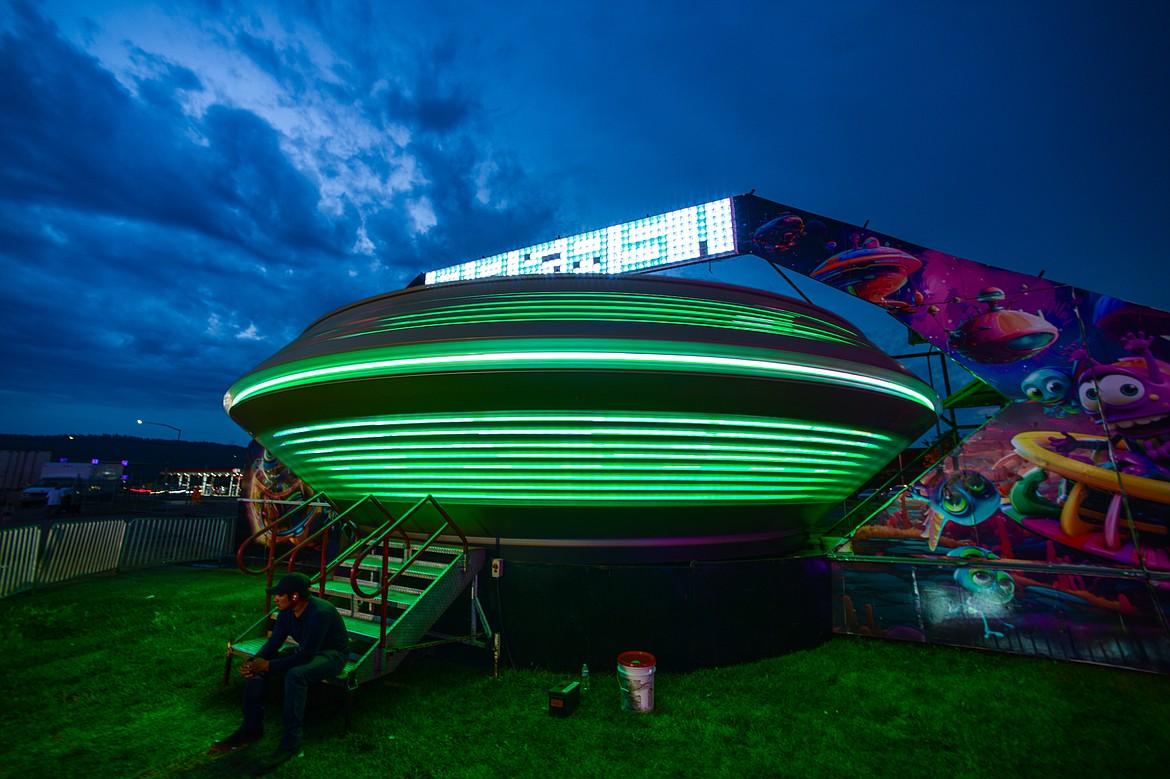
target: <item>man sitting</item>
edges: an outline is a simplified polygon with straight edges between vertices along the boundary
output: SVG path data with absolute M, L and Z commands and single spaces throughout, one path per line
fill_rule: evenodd
M 277 749 L 261 763 L 253 775 L 266 773 L 300 752 L 304 710 L 309 684 L 336 676 L 343 672 L 348 654 L 348 635 L 343 621 L 334 606 L 327 600 L 310 595 L 308 576 L 291 572 L 266 591 L 273 596 L 278 613 L 272 634 L 256 654 L 241 665 L 240 671 L 246 680 L 243 705 L 243 723 L 233 734 L 211 746 L 212 753 L 232 752 L 244 748 L 263 735 L 263 705 L 270 677 L 284 674 L 283 730 Z M 296 648 L 283 646 L 289 636 L 297 642 Z

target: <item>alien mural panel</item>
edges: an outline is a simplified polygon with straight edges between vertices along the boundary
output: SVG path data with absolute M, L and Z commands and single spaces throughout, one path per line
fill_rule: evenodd
M 1164 536 L 1154 531 L 1165 523 L 1165 503 L 1136 494 L 1159 496 L 1165 482 L 1115 471 L 1081 459 L 1071 441 L 1097 440 L 1086 414 L 1064 419 L 1057 430 L 1044 430 L 1025 404 L 1016 404 L 987 425 L 957 451 L 892 500 L 855 531 L 839 553 L 835 573 L 835 628 L 840 632 L 977 647 L 1169 672 L 1170 652 L 1164 624 L 1166 552 Z M 1126 508 L 1121 505 L 1118 478 L 1130 487 Z
M 837 553 L 835 626 L 838 631 L 982 647 L 1170 672 L 1166 613 L 1170 591 L 1170 314 L 1053 281 L 954 257 L 885 235 L 752 197 L 735 199 L 739 241 L 756 255 L 876 304 L 1012 401 L 995 418 L 857 528 Z
M 247 463 L 241 487 L 236 537 L 241 543 L 249 541 L 247 553 L 259 555 L 265 554 L 270 541 L 274 541 L 279 555 L 311 533 L 326 509 L 316 505 L 303 505 L 314 495 L 311 488 L 260 444 L 253 440 L 247 451 Z M 276 536 L 270 539 L 272 531 Z

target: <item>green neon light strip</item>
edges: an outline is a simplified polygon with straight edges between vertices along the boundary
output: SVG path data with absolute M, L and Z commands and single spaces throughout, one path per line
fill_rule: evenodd
M 257 373 L 238 382 L 225 399 L 227 410 L 253 396 L 282 389 L 353 379 L 420 374 L 458 370 L 522 370 L 526 369 L 679 371 L 813 381 L 899 396 L 920 404 L 938 413 L 935 400 L 903 383 L 846 369 L 808 364 L 818 360 L 814 355 L 801 355 L 800 362 L 757 356 L 729 357 L 712 354 L 671 352 L 685 344 L 656 344 L 656 351 L 635 351 L 637 344 L 630 342 L 628 351 L 519 349 L 521 342 L 481 341 L 471 347 L 465 344 L 428 345 L 432 352 L 439 347 L 477 349 L 473 352 L 394 357 L 389 354 L 408 352 L 408 347 L 372 349 L 351 355 L 331 355 L 332 359 L 368 356 L 374 359 L 311 367 L 330 362 L 330 358 L 312 358 L 285 364 Z M 740 349 L 744 353 L 765 355 L 768 351 Z
M 805 492 L 822 487 L 833 492 L 839 484 L 837 479 L 808 477 L 806 484 L 796 480 L 789 482 L 771 479 L 766 482 L 744 476 L 737 478 L 716 478 L 706 471 L 698 474 L 671 474 L 665 478 L 660 474 L 651 485 L 643 476 L 624 476 L 607 473 L 599 474 L 573 472 L 568 480 L 524 471 L 510 474 L 477 472 L 425 471 L 409 474 L 394 473 L 383 476 L 355 474 L 339 477 L 346 483 L 364 487 L 401 487 L 412 481 L 433 484 L 447 479 L 451 484 L 472 482 L 481 487 L 490 483 L 507 486 L 516 485 L 562 491 L 579 490 L 583 484 L 590 489 L 595 485 L 609 485 L 610 490 L 626 486 L 641 491 L 654 488 L 693 492 L 732 487 L 739 490 L 758 491 L 792 491 Z
M 340 499 L 356 499 L 372 493 L 384 498 L 415 501 L 421 492 L 441 496 L 444 502 L 491 502 L 501 504 L 541 504 L 584 505 L 604 503 L 705 504 L 760 503 L 772 504 L 837 502 L 848 496 L 853 489 L 777 489 L 764 487 L 757 490 L 745 489 L 743 485 L 723 488 L 682 484 L 660 485 L 651 487 L 638 483 L 623 489 L 608 484 L 586 484 L 566 485 L 557 490 L 529 484 L 517 485 L 516 489 L 494 485 L 454 483 L 432 481 L 424 484 L 403 486 L 398 483 L 363 482 L 330 484 L 330 496 Z
M 496 487 L 498 491 L 510 490 L 515 487 L 528 491 L 538 491 L 548 495 L 570 496 L 580 501 L 582 491 L 601 490 L 615 494 L 653 495 L 656 489 L 660 496 L 708 498 L 724 491 L 743 496 L 807 497 L 837 495 L 839 488 L 788 487 L 772 484 L 721 484 L 716 482 L 696 483 L 692 480 L 680 480 L 673 483 L 657 483 L 651 488 L 641 482 L 633 482 L 636 491 L 625 491 L 623 483 L 607 478 L 575 478 L 571 482 L 545 483 L 531 481 L 522 476 L 508 482 L 485 481 L 480 478 L 469 478 L 465 481 L 442 481 L 437 477 L 427 474 L 426 481 L 416 485 L 397 481 L 350 481 L 349 488 L 354 491 L 376 494 L 396 492 L 401 495 L 418 495 L 420 491 L 444 495 L 473 488 L 481 492 L 487 492 L 485 488 Z
M 313 425 L 278 431 L 272 435 L 286 446 L 327 443 L 329 447 L 304 450 L 313 453 L 404 450 L 414 452 L 446 448 L 467 450 L 494 447 L 512 450 L 525 445 L 542 449 L 549 447 L 548 439 L 567 440 L 577 437 L 590 440 L 558 445 L 578 451 L 607 447 L 628 448 L 628 444 L 609 442 L 604 439 L 637 437 L 640 451 L 672 452 L 679 446 L 696 447 L 691 440 L 654 442 L 653 438 L 686 439 L 747 439 L 753 443 L 753 449 L 722 443 L 718 448 L 731 452 L 757 451 L 777 455 L 793 452 L 794 445 L 810 456 L 823 455 L 823 449 L 803 446 L 809 444 L 839 448 L 844 456 L 851 456 L 850 449 L 886 449 L 892 437 L 870 431 L 794 422 L 738 418 L 716 419 L 698 417 L 614 416 L 548 414 L 530 415 L 486 414 L 482 415 L 424 416 Z M 350 441 L 377 442 L 354 447 L 340 445 Z M 461 439 L 455 442 L 435 442 L 438 437 Z M 711 451 L 716 445 L 699 444 L 699 448 Z M 517 435 L 531 438 L 531 442 L 516 440 Z M 484 443 L 493 438 L 500 439 L 498 443 Z M 765 441 L 773 446 L 759 448 Z M 402 429 L 387 431 L 388 426 Z
M 302 450 L 307 454 L 320 454 L 339 453 L 339 456 L 352 457 L 362 452 L 402 452 L 405 457 L 419 451 L 440 451 L 444 450 L 467 451 L 505 449 L 522 453 L 528 450 L 535 450 L 538 456 L 555 456 L 558 448 L 575 452 L 586 449 L 601 457 L 623 454 L 622 450 L 630 450 L 631 444 L 586 443 L 517 442 L 483 443 L 464 442 L 452 443 L 424 442 L 416 444 L 382 441 L 376 443 L 359 445 L 333 445 Z M 757 456 L 771 458 L 793 455 L 805 459 L 825 454 L 824 450 L 785 445 L 729 446 L 695 444 L 691 442 L 659 441 L 638 441 L 635 455 L 643 453 L 648 457 L 667 456 L 681 445 L 685 445 L 688 451 L 715 452 L 720 454 L 705 455 L 714 458 L 734 457 L 739 458 Z M 833 457 L 865 458 L 873 453 L 842 451 L 832 453 Z
M 703 503 L 718 505 L 753 503 L 762 504 L 838 502 L 848 496 L 850 492 L 798 495 L 779 493 L 759 493 L 727 492 L 708 496 L 698 495 L 655 494 L 648 492 L 596 492 L 588 501 L 582 501 L 578 495 L 551 492 L 523 491 L 502 496 L 498 491 L 462 490 L 456 485 L 435 485 L 427 490 L 429 494 L 444 495 L 444 502 L 490 502 L 502 504 L 568 505 L 617 503 L 622 504 L 676 504 L 693 505 Z M 414 501 L 418 499 L 418 489 L 402 491 L 379 491 L 358 484 L 348 495 L 338 494 L 339 499 L 357 499 L 373 492 L 384 498 Z
M 422 426 L 457 426 L 460 432 L 468 425 L 489 422 L 494 425 L 510 423 L 534 424 L 542 434 L 550 424 L 561 423 L 653 426 L 684 431 L 693 428 L 706 434 L 710 430 L 742 429 L 754 435 L 757 430 L 795 431 L 799 433 L 828 433 L 884 441 L 892 440 L 890 435 L 860 429 L 794 419 L 732 415 L 712 416 L 680 413 L 668 415 L 613 412 L 570 412 L 545 411 L 528 413 L 483 412 L 479 413 L 400 415 L 318 423 L 274 431 L 275 438 L 340 429 L 357 430 L 368 428 Z
M 906 442 L 882 433 L 786 419 L 653 414 L 549 411 L 529 414 L 503 413 L 392 416 L 327 422 L 277 430 L 261 437 L 267 448 L 311 484 L 343 499 L 368 494 L 407 499 L 426 491 L 456 501 L 489 500 L 512 504 L 538 503 L 582 505 L 610 502 L 701 503 L 713 504 L 839 501 L 880 466 Z
M 424 455 L 434 461 L 474 461 L 487 462 L 504 457 L 515 460 L 564 461 L 571 464 L 584 460 L 596 460 L 604 462 L 629 460 L 668 461 L 674 460 L 703 463 L 733 462 L 738 468 L 747 463 L 788 463 L 829 466 L 838 465 L 842 456 L 854 459 L 868 459 L 856 453 L 834 453 L 832 457 L 818 458 L 815 451 L 808 455 L 794 456 L 791 449 L 775 449 L 769 456 L 749 455 L 738 452 L 720 455 L 698 454 L 674 454 L 673 450 L 610 452 L 581 451 L 578 446 L 567 452 L 568 445 L 564 445 L 561 451 L 533 444 L 528 452 L 511 447 L 505 452 L 497 453 L 489 450 L 503 448 L 482 444 L 475 453 L 444 453 L 443 449 L 471 449 L 472 447 L 459 445 L 443 447 L 394 447 L 393 453 L 363 454 L 351 454 L 348 449 L 375 449 L 375 447 L 341 447 L 324 450 L 304 450 L 299 453 L 307 463 L 320 464 L 323 468 L 330 463 L 370 463 L 383 462 L 391 464 L 401 460 L 415 460 Z
M 362 476 L 399 475 L 407 476 L 430 469 L 453 474 L 468 470 L 485 471 L 523 470 L 524 474 L 562 473 L 566 470 L 589 471 L 603 471 L 607 474 L 648 474 L 665 475 L 675 472 L 700 472 L 704 475 L 732 474 L 737 475 L 749 474 L 753 475 L 768 474 L 780 482 L 791 476 L 832 482 L 831 478 L 820 478 L 829 475 L 850 473 L 845 468 L 776 467 L 743 467 L 731 465 L 715 466 L 708 464 L 682 464 L 651 466 L 626 466 L 609 463 L 544 465 L 540 464 L 524 464 L 519 466 L 509 463 L 496 463 L 474 460 L 463 463 L 439 462 L 427 458 L 397 464 L 372 465 L 368 463 L 361 465 L 336 465 L 319 467 L 317 471 L 345 474 L 352 477 Z
M 559 437 L 580 436 L 578 437 L 629 435 L 628 431 L 620 429 L 593 429 L 553 428 L 545 432 L 538 429 L 474 428 L 462 433 L 446 429 L 440 430 L 393 432 L 371 434 L 353 433 L 330 436 L 314 436 L 289 440 L 285 445 L 296 445 L 327 442 L 331 443 L 340 441 L 389 439 L 405 437 L 450 437 L 454 435 L 485 436 L 537 436 L 546 435 Z M 776 435 L 759 434 L 751 437 L 755 440 L 777 442 L 794 442 L 874 449 L 883 447 L 871 442 L 855 441 L 833 437 Z M 654 437 L 690 437 L 743 438 L 746 434 L 717 431 L 693 431 L 657 430 L 647 429 L 636 434 Z
M 312 342 L 359 337 L 401 330 L 448 326 L 565 321 L 604 321 L 703 327 L 756 332 L 846 344 L 866 348 L 871 346 L 847 327 L 804 313 L 710 300 L 692 300 L 651 294 L 591 292 L 574 293 L 505 293 L 454 299 L 440 307 L 422 311 L 410 311 L 380 318 L 379 325 L 352 332 L 350 328 L 366 325 L 367 319 L 316 332 Z

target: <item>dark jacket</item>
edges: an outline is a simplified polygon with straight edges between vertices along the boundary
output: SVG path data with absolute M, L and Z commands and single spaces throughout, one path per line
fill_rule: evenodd
M 336 609 L 329 601 L 315 596 L 310 596 L 310 601 L 300 616 L 296 616 L 291 608 L 279 612 L 271 636 L 255 656 L 269 660 L 269 671 L 278 673 L 308 662 L 323 651 L 334 650 L 348 656 L 348 635 L 343 621 Z M 292 653 L 280 654 L 287 637 L 293 638 L 299 644 Z

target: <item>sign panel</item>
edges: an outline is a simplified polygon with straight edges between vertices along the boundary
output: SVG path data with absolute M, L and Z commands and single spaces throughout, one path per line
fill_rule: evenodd
M 428 272 L 423 283 L 427 285 L 500 276 L 559 273 L 586 273 L 613 274 L 639 272 L 711 258 L 723 258 L 737 254 L 731 197 L 551 241 Z

